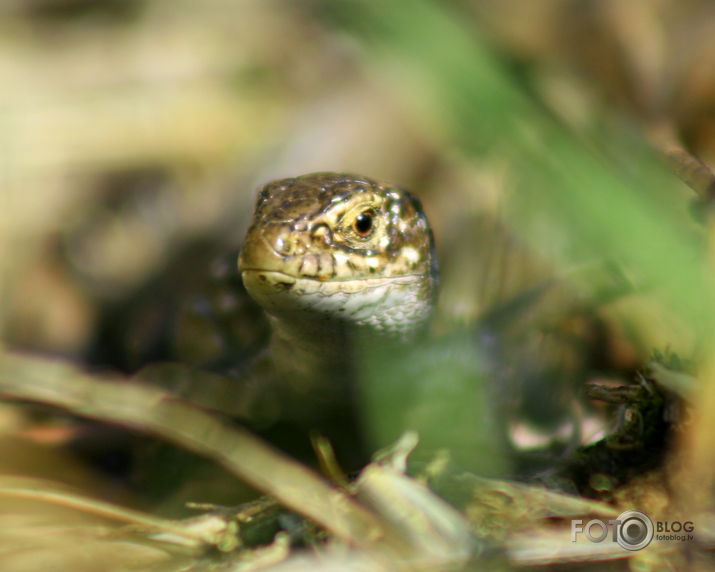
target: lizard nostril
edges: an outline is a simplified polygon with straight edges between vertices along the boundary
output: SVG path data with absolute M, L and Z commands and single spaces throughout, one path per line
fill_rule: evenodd
M 318 223 L 312 227 L 311 232 L 311 239 L 314 241 L 319 241 L 329 246 L 332 242 L 332 233 L 330 229 L 327 224 L 323 223 Z

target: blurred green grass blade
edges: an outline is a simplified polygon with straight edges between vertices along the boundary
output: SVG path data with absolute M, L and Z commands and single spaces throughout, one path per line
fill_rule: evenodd
M 365 47 L 368 60 L 395 71 L 395 86 L 402 98 L 438 118 L 448 137 L 466 153 L 476 156 L 486 147 L 510 160 L 516 180 L 513 225 L 536 245 L 549 237 L 532 234 L 534 228 L 552 228 L 567 245 L 560 254 L 566 264 L 607 256 L 622 264 L 637 283 L 658 287 L 669 310 L 689 320 L 702 320 L 705 313 L 704 253 L 676 181 L 645 148 L 635 154 L 632 142 L 611 141 L 615 147 L 623 143 L 623 153 L 632 153 L 633 161 L 627 158 L 617 166 L 558 123 L 523 91 L 465 21 L 464 14 L 429 0 L 396 0 L 390 3 L 344 0 L 326 6 L 330 14 Z

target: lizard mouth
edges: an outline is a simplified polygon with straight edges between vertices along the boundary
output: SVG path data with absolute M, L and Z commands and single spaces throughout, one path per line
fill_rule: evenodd
M 264 284 L 267 286 L 276 286 L 285 291 L 291 289 L 296 283 L 301 278 L 290 275 L 280 271 L 258 268 L 242 268 L 241 273 L 244 283 L 248 281 L 252 282 L 257 281 L 259 285 Z
M 244 279 L 256 279 L 259 283 L 272 284 L 282 284 L 287 288 L 291 287 L 299 282 L 316 283 L 317 285 L 330 283 L 335 284 L 343 284 L 347 285 L 347 290 L 351 290 L 350 286 L 359 284 L 363 284 L 367 287 L 375 287 L 389 283 L 403 283 L 405 284 L 415 282 L 424 278 L 421 274 L 409 274 L 386 277 L 369 276 L 367 277 L 336 277 L 314 276 L 297 276 L 283 271 L 265 268 L 248 268 L 241 268 L 241 274 Z

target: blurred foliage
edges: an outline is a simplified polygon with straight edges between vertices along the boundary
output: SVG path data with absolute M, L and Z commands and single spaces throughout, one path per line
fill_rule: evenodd
M 296 546 L 323 548 L 329 565 L 385 567 L 413 550 L 422 564 L 483 557 L 493 566 L 557 563 L 569 543 L 566 516 L 640 508 L 655 518 L 695 520 L 702 546 L 712 542 L 714 385 L 711 221 L 712 172 L 700 164 L 700 184 L 692 185 L 689 156 L 715 164 L 715 10 L 709 0 L 607 1 L 560 0 L 366 1 L 207 0 L 7 0 L 0 8 L 0 153 L 0 245 L 0 328 L 5 349 L 27 351 L 23 367 L 5 357 L 0 367 L 3 394 L 18 398 L 0 409 L 2 474 L 23 475 L 33 487 L 42 478 L 110 503 L 187 519 L 186 501 L 240 505 L 235 514 L 264 520 L 259 551 L 223 547 L 247 566 L 314 565 Z M 406 427 L 420 429 L 421 446 L 402 446 L 413 472 L 461 509 L 459 515 L 403 472 L 399 461 L 369 465 L 357 485 L 358 509 L 402 538 L 375 545 L 369 534 L 343 532 L 301 502 L 302 494 L 257 476 L 248 482 L 289 506 L 243 505 L 257 494 L 234 480 L 244 469 L 217 472 L 194 456 L 154 454 L 146 432 L 168 437 L 146 418 L 121 421 L 121 408 L 145 398 L 120 382 L 101 408 L 80 391 L 73 403 L 45 393 L 61 370 L 36 356 L 58 356 L 98 374 L 135 374 L 171 361 L 185 365 L 170 382 L 180 384 L 199 366 L 206 393 L 215 380 L 240 378 L 265 345 L 269 326 L 242 289 L 234 261 L 251 214 L 255 187 L 269 179 L 320 170 L 358 172 L 418 191 L 434 227 L 441 265 L 441 291 L 431 344 L 366 365 L 360 403 L 372 451 L 397 439 Z M 65 569 L 95 569 L 124 546 L 119 568 L 217 564 L 210 553 L 228 537 L 176 551 L 150 535 L 118 529 L 83 513 L 34 500 L 1 501 L 0 559 L 3 569 L 34 570 L 60 559 Z M 600 397 L 627 394 L 646 367 L 659 408 L 657 429 L 633 455 L 609 449 L 627 427 L 629 443 L 639 443 L 636 419 L 652 402 L 587 401 L 583 395 L 586 382 L 601 384 Z M 630 556 L 632 567 L 682 566 L 677 546 L 662 545 Z M 178 445 L 227 466 L 197 427 L 188 426 Z M 280 443 L 302 441 L 292 452 L 313 465 L 307 435 L 272 436 Z M 568 559 L 624 558 L 625 554 L 592 555 L 596 545 L 578 545 Z M 96 378 L 71 370 L 64 383 L 95 387 Z M 597 498 L 613 505 L 580 505 L 563 491 Z M 84 557 L 71 549 L 77 538 L 92 539 L 93 550 Z M 486 475 L 530 481 L 530 485 L 478 480 Z M 668 163 L 663 140 L 686 152 Z M 630 416 L 607 440 L 611 418 Z M 54 538 L 38 533 L 61 523 L 67 526 Z M 704 566 L 708 555 L 696 553 L 689 564 Z M 557 497 L 537 501 L 543 484 Z M 655 349 L 671 357 L 648 363 Z M 295 516 L 310 516 L 323 530 Z M 568 473 L 575 458 L 581 474 Z M 533 506 L 538 517 L 522 517 Z

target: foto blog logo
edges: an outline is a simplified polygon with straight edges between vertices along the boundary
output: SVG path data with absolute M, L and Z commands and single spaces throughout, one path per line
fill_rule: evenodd
M 571 541 L 576 542 L 577 534 L 583 533 L 591 542 L 598 543 L 603 542 L 608 537 L 610 531 L 611 539 L 625 550 L 634 551 L 640 550 L 648 546 L 653 539 L 654 533 L 654 526 L 652 520 L 642 512 L 634 510 L 628 510 L 619 515 L 617 519 L 605 521 L 597 519 L 590 520 L 584 525 L 582 520 L 571 520 Z

